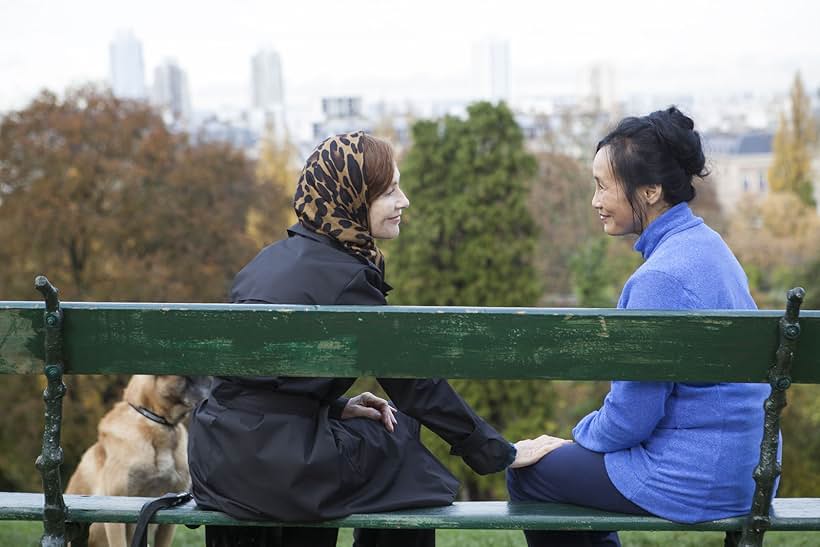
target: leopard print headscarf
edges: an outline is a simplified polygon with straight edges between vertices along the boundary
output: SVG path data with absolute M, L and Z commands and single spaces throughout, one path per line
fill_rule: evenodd
M 364 179 L 364 159 L 362 139 L 363 131 L 333 136 L 320 143 L 307 160 L 299 179 L 294 198 L 294 207 L 297 217 L 304 226 L 316 232 L 336 239 L 350 252 L 374 263 L 380 270 L 384 271 L 384 259 L 369 230 L 367 198 L 367 185 Z

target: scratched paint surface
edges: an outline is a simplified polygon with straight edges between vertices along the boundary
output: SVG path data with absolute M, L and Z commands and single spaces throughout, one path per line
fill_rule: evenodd
M 42 373 L 43 369 L 44 349 L 44 335 L 43 320 L 44 306 L 40 304 L 38 309 L 36 303 L 10 302 L 0 302 L 0 373 L 24 374 L 29 373 Z
M 64 303 L 66 373 L 177 373 L 198 374 L 431 377 L 609 380 L 613 379 L 727 381 L 762 381 L 773 359 L 778 339 L 777 320 L 782 312 L 628 312 L 621 310 L 474 308 L 255 306 L 233 305 Z M 0 373 L 40 373 L 42 369 L 42 307 L 21 309 L 0 302 Z M 795 382 L 820 383 L 820 311 L 801 313 L 802 332 L 793 370 Z

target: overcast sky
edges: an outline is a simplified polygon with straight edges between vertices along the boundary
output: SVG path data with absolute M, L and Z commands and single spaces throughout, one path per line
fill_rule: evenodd
M 639 93 L 691 95 L 786 91 L 796 70 L 800 70 L 809 89 L 820 87 L 820 2 L 789 0 L 762 2 L 744 0 L 630 1 L 564 1 L 360 0 L 356 2 L 307 0 L 162 1 L 122 2 L 107 0 L 42 1 L 0 0 L 0 110 L 22 107 L 43 86 L 62 93 L 68 85 L 108 79 L 108 47 L 118 28 L 132 29 L 143 44 L 147 84 L 153 79 L 153 70 L 165 57 L 175 58 L 188 73 L 194 109 L 244 108 L 249 102 L 250 57 L 262 46 L 271 46 L 281 53 L 287 102 L 309 101 L 324 95 L 356 93 L 369 100 L 384 99 L 391 101 L 456 97 L 469 92 L 472 43 L 489 36 L 510 40 L 513 97 L 577 92 L 580 73 L 594 63 L 608 63 L 615 69 L 617 92 L 622 95 Z

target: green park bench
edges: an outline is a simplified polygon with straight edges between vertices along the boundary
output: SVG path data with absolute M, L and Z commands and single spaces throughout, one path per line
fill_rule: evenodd
M 769 382 L 773 388 L 766 409 L 760 463 L 754 474 L 756 493 L 748 516 L 687 525 L 652 517 L 625 515 L 560 504 L 491 502 L 456 502 L 452 506 L 356 515 L 312 526 L 388 528 L 596 530 L 724 531 L 731 545 L 761 545 L 766 530 L 820 530 L 820 498 L 769 498 L 779 470 L 776 459 L 780 415 L 790 383 L 820 384 L 820 310 L 800 313 L 803 289 L 789 291 L 786 314 L 774 311 L 631 311 L 608 309 L 466 308 L 125 303 L 60 303 L 55 290 L 43 276 L 35 281 L 46 302 L 0 302 L 0 374 L 46 374 L 44 448 L 36 463 L 43 477 L 43 493 L 0 493 L 0 520 L 44 521 L 43 546 L 83 545 L 91 522 L 136 522 L 145 498 L 62 495 L 60 436 L 64 374 L 137 374 L 431 377 L 484 379 L 629 380 L 693 382 Z M 190 503 L 159 511 L 151 522 L 196 525 L 248 525 L 219 512 L 200 509 Z M 281 525 L 274 522 L 258 522 L 260 526 Z

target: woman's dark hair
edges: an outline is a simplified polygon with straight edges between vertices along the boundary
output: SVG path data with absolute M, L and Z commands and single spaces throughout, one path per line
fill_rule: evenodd
M 361 139 L 363 148 L 364 162 L 363 174 L 366 187 L 366 201 L 369 205 L 389 188 L 393 180 L 394 174 L 395 155 L 392 145 L 385 140 L 364 133 Z
M 694 121 L 672 106 L 665 110 L 652 112 L 649 116 L 624 118 L 597 146 L 596 152 L 609 145 L 609 159 L 614 175 L 621 183 L 637 224 L 643 229 L 646 213 L 644 204 L 635 198 L 639 187 L 655 184 L 662 185 L 664 199 L 670 205 L 691 201 L 695 196 L 693 177 L 704 178 L 708 173 L 699 133 L 694 130 Z

